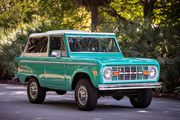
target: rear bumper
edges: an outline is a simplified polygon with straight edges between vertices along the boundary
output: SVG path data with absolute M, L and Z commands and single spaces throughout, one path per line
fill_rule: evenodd
M 98 85 L 99 90 L 116 90 L 131 89 L 141 89 L 156 88 L 161 88 L 162 86 L 161 87 L 161 82 L 158 82 L 154 83 L 140 83 L 126 84 L 102 84 Z

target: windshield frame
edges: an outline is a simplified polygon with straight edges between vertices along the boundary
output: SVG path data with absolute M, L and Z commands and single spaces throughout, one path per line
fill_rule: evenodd
M 122 52 L 118 43 L 115 35 L 106 35 L 102 34 L 104 35 L 98 34 L 100 35 L 86 34 L 88 35 L 80 34 L 66 34 L 65 36 L 67 48 L 68 48 L 67 51 L 68 49 L 68 53 L 90 53 L 90 54 L 94 53 L 92 54 L 97 53 L 105 53 L 109 54 L 122 53 Z M 78 52 L 71 51 L 68 39 L 68 37 L 78 37 L 93 38 L 109 38 L 113 39 L 116 46 L 117 46 L 118 52 L 88 52 L 84 51 Z

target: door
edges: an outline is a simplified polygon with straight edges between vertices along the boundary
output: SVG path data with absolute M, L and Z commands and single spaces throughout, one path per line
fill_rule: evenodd
M 65 45 L 63 40 L 63 36 L 50 36 L 49 53 L 49 57 L 47 57 L 44 68 L 44 74 L 45 80 L 47 87 L 55 89 L 65 90 L 66 89 L 65 80 L 65 72 L 66 74 L 65 65 L 65 60 L 67 56 L 66 55 Z M 61 50 L 63 54 L 61 54 L 61 57 L 53 57 L 52 55 L 52 51 L 59 51 L 57 50 Z

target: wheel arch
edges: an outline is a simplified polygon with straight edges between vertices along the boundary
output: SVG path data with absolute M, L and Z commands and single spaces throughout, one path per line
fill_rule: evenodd
M 38 79 L 36 76 L 32 75 L 28 76 L 25 78 L 25 79 L 24 83 L 28 83 L 31 78 L 34 78 L 39 84 Z
M 79 80 L 81 80 L 83 78 L 87 78 L 90 83 L 94 86 L 95 86 L 93 80 L 92 82 L 92 78 L 90 77 L 91 76 L 87 74 L 89 73 L 81 72 L 77 72 L 74 76 L 72 80 L 72 87 L 71 85 L 72 89 L 73 90 L 74 90 Z

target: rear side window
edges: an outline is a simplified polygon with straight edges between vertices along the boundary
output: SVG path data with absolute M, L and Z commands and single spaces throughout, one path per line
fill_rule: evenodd
M 38 38 L 30 38 L 28 43 L 28 47 L 27 48 L 26 53 L 43 53 L 47 52 L 47 48 L 48 38 L 46 37 L 40 37 Z

